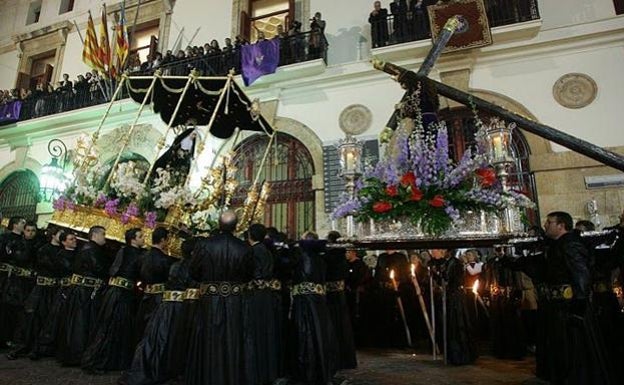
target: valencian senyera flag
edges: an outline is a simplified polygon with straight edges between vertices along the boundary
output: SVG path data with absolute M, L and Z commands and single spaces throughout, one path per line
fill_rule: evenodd
M 274 73 L 278 67 L 279 61 L 279 39 L 275 39 L 259 41 L 254 44 L 244 45 L 241 50 L 242 77 L 247 87 L 260 77 L 264 75 Z
M 110 69 L 111 56 L 108 29 L 106 10 L 106 4 L 103 4 L 101 15 L 100 33 L 99 48 L 99 57 L 100 61 L 105 69 L 106 74 Z
M 84 43 L 82 58 L 83 62 L 91 68 L 103 73 L 104 71 L 104 67 L 101 61 L 99 56 L 100 52 L 93 20 L 91 13 L 89 12 L 87 29 L 85 38 Z
M 122 4 L 120 14 L 116 28 L 116 40 L 115 44 L 116 58 L 116 64 L 115 66 L 118 73 L 124 72 L 123 71 L 129 51 L 129 42 L 127 29 L 127 25 L 125 15 L 125 0 Z

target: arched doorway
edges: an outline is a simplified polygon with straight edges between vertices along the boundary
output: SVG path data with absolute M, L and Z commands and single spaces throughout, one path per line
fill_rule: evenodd
M 22 216 L 28 220 L 36 220 L 36 207 L 39 200 L 39 181 L 36 175 L 30 170 L 13 171 L 0 185 L 0 216 L 3 218 L 9 218 L 13 216 Z
M 264 216 L 264 225 L 271 226 L 285 233 L 292 239 L 297 239 L 303 232 L 314 229 L 315 219 L 315 195 L 312 185 L 312 177 L 315 173 L 314 166 L 310 153 L 303 143 L 290 135 L 278 132 L 271 146 L 270 152 L 263 168 L 259 169 L 269 141 L 267 136 L 255 135 L 247 139 L 235 148 L 234 163 L 238 170 L 238 177 L 239 187 L 231 202 L 234 208 L 241 207 L 257 173 L 260 172 L 259 182 L 267 181 L 271 189 Z
M 440 119 L 446 122 L 447 127 L 449 134 L 449 152 L 455 161 L 461 158 L 465 150 L 475 145 L 475 134 L 477 130 L 476 120 L 474 114 L 469 108 L 460 107 L 457 108 L 441 110 L 439 114 Z M 530 146 L 521 130 L 515 129 L 512 136 L 512 144 L 511 149 L 516 161 L 510 171 L 510 177 L 509 181 L 513 188 L 524 193 L 533 201 L 537 204 L 537 192 L 534 175 L 530 170 L 529 159 L 531 152 Z M 530 224 L 540 224 L 538 210 L 527 210 L 527 218 Z M 486 114 L 480 114 L 479 119 L 486 125 L 489 123 L 491 116 Z

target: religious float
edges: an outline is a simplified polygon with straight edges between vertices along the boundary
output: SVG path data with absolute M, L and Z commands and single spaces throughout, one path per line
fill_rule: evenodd
M 136 227 L 142 228 L 148 245 L 151 233 L 156 226 L 164 226 L 172 230 L 172 239 L 169 243 L 169 254 L 179 257 L 182 240 L 192 234 L 207 234 L 214 228 L 219 212 L 229 207 L 231 199 L 238 185 L 235 176 L 237 171 L 232 162 L 232 154 L 227 153 L 215 158 L 210 166 L 200 170 L 197 161 L 204 154 L 209 134 L 236 143 L 242 130 L 249 130 L 268 135 L 273 138 L 273 130 L 259 112 L 259 104 L 249 99 L 233 79 L 233 74 L 223 77 L 201 77 L 194 70 L 187 76 L 165 76 L 158 72 L 151 76 L 135 76 L 123 75 L 98 127 L 90 137 L 84 136 L 79 139 L 72 158 L 74 168 L 72 185 L 53 202 L 54 212 L 50 223 L 86 234 L 91 226 L 99 225 L 107 228 L 107 238 L 123 243 L 125 230 Z M 151 162 L 148 171 L 140 170 L 133 161 L 123 161 L 124 154 L 142 113 L 147 104 L 168 124 L 157 145 L 157 158 Z M 140 106 L 134 119 L 123 136 L 114 163 L 104 163 L 98 153 L 97 144 L 101 129 L 113 105 L 123 90 Z M 269 192 L 267 184 L 260 181 L 258 174 L 249 188 L 244 206 L 239 211 L 239 230 L 243 231 L 250 223 L 262 217 Z M 191 174 L 199 175 L 200 181 L 196 186 L 191 186 Z M 268 155 L 271 140 L 265 151 Z

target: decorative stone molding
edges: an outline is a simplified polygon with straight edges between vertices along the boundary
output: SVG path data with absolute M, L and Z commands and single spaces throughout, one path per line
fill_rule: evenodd
M 125 152 L 138 154 L 144 157 L 148 162 L 152 162 L 157 155 L 155 145 L 161 137 L 161 133 L 150 124 L 137 124 L 134 129 L 128 145 L 126 147 Z M 105 160 L 115 157 L 118 153 L 120 147 L 124 141 L 129 128 L 129 124 L 124 124 L 111 131 L 101 136 L 96 145 L 100 155 L 101 159 Z
M 370 128 L 372 121 L 372 112 L 366 106 L 359 104 L 355 104 L 347 107 L 342 111 L 339 117 L 339 126 L 343 132 L 349 135 L 358 135 L 364 133 Z
M 592 103 L 596 99 L 598 88 L 596 82 L 588 75 L 580 73 L 568 73 L 557 80 L 553 86 L 553 96 L 558 103 L 564 107 L 572 109 L 577 109 L 582 108 Z

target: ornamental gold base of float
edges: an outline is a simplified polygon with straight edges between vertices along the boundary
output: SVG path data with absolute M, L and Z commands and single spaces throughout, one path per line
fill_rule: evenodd
M 128 222 L 123 224 L 118 214 L 111 216 L 107 214 L 104 210 L 91 207 L 76 205 L 74 209 L 55 210 L 49 223 L 79 232 L 84 233 L 88 233 L 90 228 L 94 226 L 103 226 L 106 230 L 106 238 L 112 240 L 125 244 L 125 232 L 130 229 L 135 228 L 141 228 L 145 238 L 145 244 L 151 247 L 151 237 L 153 229 L 147 226 L 141 219 L 133 217 Z M 183 239 L 177 235 L 177 229 L 169 224 L 161 224 L 157 223 L 157 226 L 163 226 L 169 229 L 171 232 L 166 252 L 175 257 L 181 257 L 181 246 Z
M 414 223 L 409 217 L 402 217 L 395 219 L 388 219 L 378 220 L 370 219 L 366 222 L 358 222 L 356 226 L 357 232 L 354 237 L 360 241 L 390 241 L 388 242 L 423 240 L 452 240 L 465 239 L 494 238 L 502 236 L 510 236 L 522 234 L 524 230 L 520 217 L 519 210 L 513 210 L 509 213 L 505 209 L 503 213 L 483 211 L 468 211 L 460 214 L 460 218 L 454 222 L 443 234 L 431 234 L 424 231 L 418 222 Z M 513 217 L 513 221 L 509 221 L 505 216 Z

